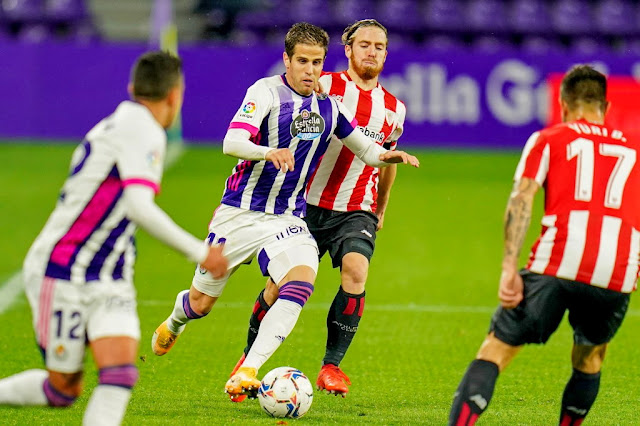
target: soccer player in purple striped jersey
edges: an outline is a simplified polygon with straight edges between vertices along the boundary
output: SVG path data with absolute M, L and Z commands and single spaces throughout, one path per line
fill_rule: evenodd
M 242 105 L 231 122 L 223 143 L 224 152 L 240 159 L 226 183 L 221 205 L 216 211 L 210 224 L 208 243 L 225 243 L 223 252 L 229 261 L 229 272 L 223 279 L 215 279 L 206 271 L 196 270 L 190 289 L 178 294 L 173 312 L 157 329 L 152 339 L 153 352 L 160 356 L 167 353 L 188 322 L 202 317 L 210 311 L 223 290 L 230 275 L 241 265 L 257 257 L 262 273 L 279 286 L 279 297 L 264 318 L 255 342 L 242 365 L 226 384 L 225 390 L 232 396 L 246 395 L 255 396 L 260 383 L 257 377 L 258 370 L 270 357 L 293 329 L 302 308 L 312 293 L 318 265 L 318 248 L 303 219 L 306 206 L 305 192 L 307 184 L 334 134 L 365 163 L 375 167 L 384 167 L 394 163 L 403 163 L 418 167 L 420 162 L 416 158 L 401 151 L 388 151 L 373 142 L 358 130 L 353 115 L 334 99 L 317 95 L 314 91 L 321 73 L 328 46 L 328 34 L 312 24 L 300 23 L 292 26 L 285 38 L 284 62 L 286 74 L 260 79 L 248 89 Z
M 101 425 L 118 425 L 122 420 L 138 374 L 135 364 L 140 333 L 133 282 L 133 266 L 135 259 L 134 233 L 138 224 L 152 235 L 186 255 L 216 276 L 224 276 L 228 267 L 220 246 L 209 247 L 177 226 L 153 201 L 161 180 L 166 141 L 165 129 L 173 122 L 182 103 L 184 87 L 180 59 L 166 52 L 150 52 L 140 57 L 133 70 L 130 90 L 133 101 L 123 101 L 113 113 L 95 126 L 74 153 L 69 176 L 65 182 L 57 204 L 44 228 L 31 247 L 24 263 L 23 274 L 26 295 L 31 306 L 37 341 L 45 361 L 46 369 L 31 369 L 0 380 L 0 405 L 48 405 L 54 407 L 66 407 L 74 403 L 81 392 L 85 350 L 87 342 L 99 371 L 98 385 L 92 394 L 84 415 L 84 424 Z

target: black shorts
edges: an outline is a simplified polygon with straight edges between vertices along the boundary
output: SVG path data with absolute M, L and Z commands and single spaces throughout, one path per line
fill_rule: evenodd
M 361 211 L 340 212 L 326 209 L 311 205 L 307 205 L 305 220 L 318 245 L 320 258 L 328 251 L 332 259 L 333 267 L 341 267 L 343 255 L 354 252 L 364 255 L 368 260 L 372 258 L 375 246 L 376 230 L 378 222 L 377 216 L 371 212 Z
M 519 272 L 524 282 L 524 299 L 515 309 L 498 308 L 492 318 L 490 329 L 498 339 L 512 346 L 518 346 L 528 343 L 545 343 L 558 327 L 567 309 L 569 312 L 569 322 L 574 331 L 574 344 L 592 346 L 608 343 L 618 330 L 625 316 L 631 295 L 547 275 L 536 274 L 524 269 Z

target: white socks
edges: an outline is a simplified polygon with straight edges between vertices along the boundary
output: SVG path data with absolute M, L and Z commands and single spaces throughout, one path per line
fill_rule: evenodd
M 258 335 L 245 360 L 243 366 L 259 369 L 277 349 L 293 329 L 303 307 L 298 303 L 279 298 L 268 311 L 261 322 Z
M 184 329 L 186 325 L 191 319 L 187 317 L 183 305 L 184 297 L 186 293 L 188 298 L 189 289 L 188 289 L 178 293 L 174 307 L 174 309 L 172 313 L 167 320 L 167 327 L 173 334 L 179 335 Z
M 124 416 L 131 394 L 131 390 L 123 387 L 108 385 L 98 385 L 93 392 L 84 415 L 83 422 L 83 426 L 103 426 L 120 425 Z
M 43 390 L 43 383 L 48 377 L 48 371 L 40 369 L 27 370 L 0 380 L 0 405 L 7 405 L 25 406 L 30 405 L 45 406 L 49 404 Z

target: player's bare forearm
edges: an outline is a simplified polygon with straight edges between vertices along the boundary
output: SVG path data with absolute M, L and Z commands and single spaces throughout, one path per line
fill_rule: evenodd
M 382 230 L 384 223 L 384 216 L 389 200 L 391 188 L 395 180 L 398 165 L 394 164 L 388 167 L 379 169 L 378 197 L 377 202 L 376 215 L 378 219 L 377 231 Z
M 504 245 L 503 268 L 507 267 L 516 268 L 521 249 L 530 223 L 534 198 L 539 186 L 534 180 L 527 178 L 522 178 L 520 181 L 516 182 L 508 202 L 505 214 L 504 223 Z
M 378 203 L 378 209 L 385 210 L 388 204 L 391 188 L 395 180 L 397 172 L 397 164 L 393 164 L 386 168 L 381 168 L 379 171 L 378 196 L 377 205 Z

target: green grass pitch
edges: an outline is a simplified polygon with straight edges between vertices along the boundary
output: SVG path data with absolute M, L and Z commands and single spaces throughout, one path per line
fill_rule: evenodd
M 311 410 L 304 418 L 287 423 L 312 424 L 446 425 L 451 398 L 460 379 L 486 333 L 491 314 L 497 303 L 497 285 L 502 249 L 502 217 L 518 153 L 450 151 L 418 151 L 422 165 L 419 171 L 400 166 L 383 229 L 379 234 L 367 285 L 367 306 L 359 332 L 341 366 L 354 382 L 346 400 L 316 392 Z M 172 351 L 164 357 L 154 357 L 149 341 L 155 327 L 168 315 L 177 292 L 189 286 L 194 265 L 142 232 L 138 234 L 138 259 L 135 278 L 143 336 L 137 364 L 141 374 L 124 421 L 129 425 L 172 424 L 247 424 L 274 425 L 279 423 L 262 413 L 256 400 L 232 405 L 222 388 L 244 345 L 249 312 L 264 281 L 255 263 L 240 269 L 231 279 L 222 297 L 207 318 L 191 323 Z M 7 281 L 20 267 L 27 250 L 49 215 L 67 171 L 73 145 L 0 144 L 0 228 L 0 280 Z M 489 409 L 479 421 L 484 425 L 556 425 L 561 395 L 570 373 L 571 332 L 566 320 L 545 347 L 526 347 L 500 378 Z M 210 217 L 220 198 L 224 181 L 235 161 L 222 155 L 220 147 L 189 148 L 176 165 L 166 172 L 158 202 L 177 222 L 196 235 L 205 236 Z M 627 319 L 610 347 L 604 367 L 600 394 L 585 425 L 638 425 L 640 358 L 640 311 L 634 297 Z M 315 292 L 291 335 L 260 372 L 284 365 L 297 366 L 315 382 L 324 350 L 326 312 L 340 283 L 338 273 L 325 258 L 321 264 Z M 31 326 L 31 315 L 24 295 L 0 316 L 0 378 L 42 364 Z M 96 371 L 87 355 L 84 395 L 70 409 L 0 407 L 0 424 L 80 424 L 89 394 L 96 384 Z M 539 231 L 540 196 L 524 254 Z

